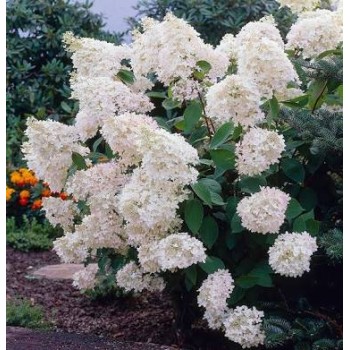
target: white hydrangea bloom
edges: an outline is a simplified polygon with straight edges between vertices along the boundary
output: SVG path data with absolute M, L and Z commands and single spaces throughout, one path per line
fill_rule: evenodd
M 283 136 L 274 131 L 271 131 L 259 128 L 251 128 L 243 137 L 243 138 L 236 146 L 237 164 L 237 170 L 240 175 L 245 175 L 252 176 L 257 175 L 268 169 L 273 164 L 278 163 L 282 153 L 285 148 L 285 144 Z
M 227 56 L 230 61 L 235 61 L 237 57 L 237 47 L 236 40 L 233 34 L 228 34 L 224 35 L 219 44 L 215 49 L 218 52 Z
M 144 139 L 148 137 L 158 129 L 158 126 L 155 120 L 148 116 L 144 115 L 140 115 L 133 113 L 125 113 L 115 117 L 111 116 L 105 119 L 101 132 L 103 136 L 115 154 L 122 158 L 118 162 L 128 165 L 138 165 L 141 161 L 147 149 L 145 148 Z
M 205 311 L 204 318 L 207 319 L 210 328 L 217 329 L 221 327 L 222 323 L 222 318 L 224 314 L 228 309 L 228 306 L 226 301 L 229 297 L 234 288 L 234 281 L 231 275 L 228 270 L 219 269 L 219 270 L 209 275 L 203 282 L 201 286 L 198 290 L 199 293 L 197 299 L 198 305 L 204 307 Z
M 207 104 L 206 109 L 208 116 L 213 119 L 218 126 L 226 122 L 232 121 L 236 125 L 241 124 L 244 128 L 253 126 L 260 122 L 264 119 L 264 115 L 260 109 L 260 94 L 256 87 L 244 77 L 236 75 L 229 75 L 220 82 L 210 87 L 206 95 Z
M 97 264 L 89 264 L 79 271 L 73 274 L 73 286 L 82 291 L 90 290 L 94 288 L 97 283 L 97 280 L 96 275 L 99 269 Z
M 286 232 L 285 234 L 279 235 L 275 241 L 273 246 L 269 248 L 269 264 L 275 272 L 281 275 L 289 277 L 297 277 L 302 276 L 304 272 L 308 272 L 310 269 L 310 262 L 312 254 L 317 250 L 316 238 L 311 236 L 308 232 L 296 233 L 290 233 Z
M 212 46 L 204 43 L 192 26 L 182 19 L 176 17 L 169 12 L 161 23 L 148 18 L 142 20 L 143 33 L 138 32 L 134 32 L 132 47 L 131 64 L 135 73 L 136 77 L 145 76 L 151 72 L 157 73 L 158 80 L 167 86 L 169 86 L 178 81 L 174 96 L 181 100 L 186 99 L 191 99 L 198 95 L 193 91 L 197 85 L 191 78 L 192 74 L 196 67 L 197 62 L 203 60 L 209 62 L 212 66 L 207 78 L 215 81 L 218 78 L 224 76 L 230 61 L 226 56 L 216 52 Z M 187 81 L 186 87 L 182 81 Z M 193 84 L 188 82 L 192 80 Z
M 255 307 L 249 308 L 246 306 L 237 306 L 234 310 L 230 310 L 227 315 L 224 321 L 225 335 L 227 338 L 239 344 L 244 348 L 256 347 L 264 343 L 265 335 L 261 328 L 262 318 L 264 315 L 264 311 L 258 311 Z
M 78 233 L 66 232 L 64 236 L 57 238 L 54 242 L 54 249 L 57 254 L 64 263 L 83 263 L 89 254 L 88 249 L 84 243 L 84 237 Z
M 280 6 L 285 6 L 289 7 L 292 11 L 296 13 L 300 13 L 304 11 L 307 11 L 315 9 L 319 4 L 321 0 L 277 0 L 278 3 L 280 3 Z
M 124 266 L 117 272 L 116 277 L 116 281 L 118 286 L 124 288 L 127 292 L 131 291 L 140 292 L 144 290 L 153 291 L 162 291 L 165 287 L 165 282 L 161 277 L 147 273 L 140 267 L 134 262 L 130 262 Z
M 243 47 L 241 52 L 238 55 L 238 74 L 248 80 L 250 80 L 255 83 L 262 97 L 269 99 L 274 95 L 279 99 L 286 99 L 302 93 L 298 90 L 288 88 L 288 83 L 294 83 L 295 85 L 299 85 L 299 78 L 293 66 L 286 53 L 273 41 L 266 39 L 262 39 L 261 41 L 257 41 L 255 45 L 250 47 Z
M 113 78 L 118 72 L 122 68 L 121 61 L 130 57 L 131 50 L 129 46 L 125 45 L 117 46 L 109 42 L 88 38 L 80 38 L 76 37 L 70 32 L 66 32 L 63 37 L 63 41 L 65 44 L 67 51 L 72 53 L 71 59 L 72 59 L 74 68 L 77 69 L 77 73 L 82 76 L 89 77 L 101 76 Z
M 97 210 L 101 210 L 116 209 L 117 203 L 116 195 L 120 192 L 123 187 L 128 180 L 128 176 L 122 173 L 118 163 L 114 161 L 109 161 L 111 162 L 96 164 L 85 170 L 81 170 L 77 171 L 71 176 L 68 179 L 65 187 L 67 192 L 73 194 L 74 198 L 86 201 L 92 211 L 97 208 Z
M 315 10 L 317 11 L 305 12 L 299 17 L 296 23 L 292 26 L 290 31 L 287 35 L 287 42 L 286 49 L 301 49 L 304 58 L 312 58 L 328 50 L 335 49 L 343 40 L 343 33 L 342 12 L 334 12 L 327 10 Z
M 78 213 L 78 209 L 76 204 L 71 200 L 63 200 L 58 197 L 47 197 L 42 199 L 43 210 L 45 211 L 45 216 L 52 226 L 56 226 L 58 225 L 62 227 L 64 231 L 71 231 L 74 225 L 74 216 Z
M 250 231 L 264 234 L 269 233 L 278 233 L 280 228 L 284 221 L 287 207 L 290 200 L 290 196 L 277 188 L 265 187 L 261 187 L 259 192 L 253 194 L 249 197 L 245 197 L 238 203 L 237 212 L 242 221 L 242 226 L 246 228 Z
M 205 248 L 202 242 L 186 233 L 181 233 L 171 234 L 160 240 L 149 244 L 144 248 L 139 248 L 139 253 L 138 257 L 141 265 L 147 272 L 163 271 L 168 270 L 174 271 L 177 269 L 183 269 L 200 262 L 204 262 L 206 258 Z
M 122 254 L 126 253 L 128 247 L 126 234 L 123 225 L 123 218 L 113 211 L 106 211 L 102 209 L 98 211 L 94 211 L 89 215 L 85 216 L 82 220 L 81 224 L 75 226 L 75 234 L 81 237 L 81 244 L 88 248 L 92 248 L 96 249 L 101 248 L 114 248 L 118 253 Z
M 22 151 L 29 168 L 33 170 L 39 178 L 49 183 L 52 190 L 58 192 L 62 190 L 67 176 L 67 172 L 72 163 L 72 153 L 76 152 L 84 156 L 89 153 L 89 149 L 78 144 L 79 138 L 75 128 L 58 122 L 49 120 L 41 121 L 31 117 L 27 119 L 27 128 L 24 134 L 28 137 L 28 141 L 24 142 L 22 146 Z
M 265 41 L 272 42 L 276 45 L 276 47 L 283 51 L 284 49 L 284 43 L 280 33 L 272 16 L 266 16 L 258 21 L 253 21 L 246 24 L 235 37 L 235 46 L 237 51 L 237 55 L 244 56 L 246 51 L 253 50 L 258 47 L 259 42 L 264 39 Z

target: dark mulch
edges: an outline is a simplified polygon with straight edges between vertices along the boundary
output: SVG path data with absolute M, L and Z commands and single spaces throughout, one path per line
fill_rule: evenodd
M 6 332 L 6 346 L 7 350 L 45 350 L 49 349 L 54 350 L 131 350 L 176 350 L 171 347 L 151 344 L 128 342 L 122 342 L 91 335 L 56 332 L 46 332 L 33 330 L 17 327 L 7 327 Z
M 67 332 L 84 333 L 107 336 L 118 340 L 172 345 L 176 342 L 173 330 L 173 315 L 170 298 L 163 294 L 144 294 L 138 298 L 116 299 L 103 301 L 94 301 L 83 295 L 71 285 L 72 281 L 62 280 L 34 279 L 30 277 L 30 273 L 40 267 L 50 264 L 56 264 L 60 261 L 54 252 L 36 252 L 22 253 L 7 246 L 7 282 L 6 289 L 8 298 L 23 298 L 30 299 L 33 304 L 41 305 L 45 311 L 46 317 L 53 325 L 54 329 Z

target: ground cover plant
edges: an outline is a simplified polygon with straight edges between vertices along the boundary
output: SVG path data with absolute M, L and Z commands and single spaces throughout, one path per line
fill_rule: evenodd
M 91 290 L 107 279 L 126 292 L 159 291 L 165 290 L 172 295 L 177 311 L 177 327 L 184 338 L 189 335 L 193 323 L 202 317 L 213 330 L 222 331 L 233 349 L 261 346 L 288 349 L 334 349 L 342 347 L 341 304 L 342 214 L 342 20 L 341 3 L 332 10 L 315 9 L 316 1 L 283 1 L 299 16 L 287 35 L 285 45 L 271 15 L 245 25 L 237 35 L 226 34 L 216 47 L 206 44 L 188 23 L 170 13 L 160 22 L 144 17 L 141 30 L 133 33 L 133 44 L 118 46 L 88 38 L 80 38 L 69 32 L 64 35 L 64 43 L 72 58 L 75 69 L 71 77 L 72 98 L 79 101 L 79 111 L 73 125 L 29 118 L 23 152 L 30 168 L 55 191 L 69 194 L 66 200 L 56 197 L 44 198 L 43 207 L 50 222 L 63 228 L 66 234 L 55 241 L 54 248 L 64 262 L 85 263 L 85 269 L 75 275 L 73 284 L 83 291 Z

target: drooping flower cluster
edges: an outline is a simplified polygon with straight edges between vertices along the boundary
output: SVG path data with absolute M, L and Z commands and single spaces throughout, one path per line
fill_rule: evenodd
M 214 120 L 217 125 L 221 125 L 226 122 L 231 121 L 236 125 L 242 125 L 244 128 L 253 126 L 260 122 L 264 119 L 264 115 L 260 109 L 260 99 L 261 97 L 257 88 L 244 77 L 233 75 L 229 75 L 225 79 L 209 88 L 206 95 L 207 107 L 206 107 L 208 116 Z
M 262 317 L 264 316 L 264 311 L 258 311 L 255 307 L 249 308 L 243 305 L 244 306 L 239 306 L 234 309 L 229 311 L 224 321 L 225 336 L 229 339 L 235 342 L 240 344 L 242 348 L 246 348 L 255 347 L 264 343 L 265 335 L 261 328 Z
M 119 287 L 124 288 L 128 292 L 132 291 L 139 292 L 144 290 L 153 291 L 162 291 L 165 287 L 165 282 L 161 277 L 147 273 L 140 267 L 134 262 L 130 262 L 119 269 L 116 275 L 116 281 Z
M 94 288 L 97 283 L 97 279 L 96 275 L 98 271 L 98 265 L 96 264 L 90 264 L 73 274 L 73 286 L 74 286 L 82 291 L 90 290 Z
M 278 233 L 280 228 L 284 221 L 287 207 L 290 200 L 290 196 L 277 188 L 265 187 L 261 187 L 260 191 L 251 195 L 250 197 L 245 197 L 238 203 L 237 212 L 242 221 L 242 226 L 253 232 L 265 234 L 270 233 Z
M 228 270 L 221 269 L 211 274 L 203 282 L 201 286 L 198 290 L 199 294 L 197 300 L 199 306 L 205 307 L 205 312 L 204 317 L 207 321 L 210 328 L 215 329 L 221 328 L 223 320 L 225 314 L 228 310 L 227 300 L 234 288 L 234 281 L 231 275 Z
M 22 151 L 28 164 L 29 168 L 33 170 L 39 178 L 49 183 L 52 190 L 60 192 L 64 186 L 67 176 L 67 172 L 72 163 L 72 153 L 75 152 L 85 156 L 89 153 L 89 149 L 78 144 L 79 138 L 76 128 L 58 122 L 49 120 L 43 121 L 39 121 L 32 117 L 27 119 L 27 128 L 24 134 L 28 137 L 28 141 L 24 142 L 22 146 Z
M 304 272 L 308 272 L 310 269 L 310 262 L 312 254 L 317 250 L 316 238 L 310 236 L 310 234 L 306 232 L 298 233 L 289 233 L 287 232 L 278 236 L 273 246 L 269 248 L 269 264 L 276 273 L 289 277 L 297 277 L 302 276 Z
M 244 136 L 242 140 L 236 145 L 237 163 L 237 170 L 240 175 L 245 175 L 252 176 L 257 175 L 268 169 L 270 165 L 278 163 L 278 162 L 285 147 L 285 144 L 283 136 L 274 131 L 271 131 L 259 128 L 251 128 Z
M 293 12 L 298 13 L 315 9 L 316 7 L 320 2 L 320 0 L 277 0 L 280 4 L 282 6 L 286 6 L 290 8 Z
M 342 15 L 340 11 L 333 12 L 328 10 L 315 10 L 317 11 L 312 11 L 301 14 L 296 23 L 292 26 L 290 31 L 287 36 L 287 43 L 286 48 L 291 49 L 302 50 L 302 54 L 304 58 L 313 58 L 325 51 L 335 49 L 342 41 L 343 32 Z M 305 33 L 309 33 L 306 36 Z

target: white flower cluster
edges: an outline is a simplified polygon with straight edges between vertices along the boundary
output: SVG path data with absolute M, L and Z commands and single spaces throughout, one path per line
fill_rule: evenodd
M 240 344 L 244 348 L 256 347 L 264 343 L 265 335 L 261 327 L 262 317 L 264 316 L 264 312 L 258 311 L 255 307 L 249 308 L 243 305 L 244 306 L 239 306 L 234 309 L 229 311 L 224 321 L 225 336 L 229 339 Z
M 310 236 L 310 234 L 306 232 L 298 233 L 290 233 L 286 232 L 286 233 L 279 235 L 275 241 L 273 246 L 269 248 L 269 264 L 275 272 L 281 275 L 291 277 L 297 277 L 302 276 L 304 272 L 308 272 L 310 269 L 310 262 L 312 254 L 317 250 L 316 238 Z
M 111 162 L 96 164 L 85 170 L 81 170 L 77 171 L 67 179 L 66 187 L 66 191 L 74 196 L 74 199 L 86 201 L 89 206 L 91 211 L 99 211 L 116 209 L 117 205 L 117 200 L 116 196 L 121 190 L 127 181 L 129 176 L 123 174 L 118 163 L 114 161 L 109 161 Z
M 260 109 L 260 94 L 256 87 L 243 76 L 229 75 L 220 82 L 210 87 L 207 92 L 206 97 L 207 106 L 206 107 L 208 116 L 214 120 L 217 125 L 221 125 L 226 122 L 231 121 L 236 125 L 241 124 L 244 128 L 253 126 L 260 122 L 264 119 L 264 115 Z
M 277 188 L 265 187 L 261 187 L 259 192 L 253 194 L 249 197 L 245 197 L 238 203 L 237 212 L 242 221 L 242 226 L 246 228 L 250 231 L 264 234 L 271 233 L 278 233 L 280 228 L 284 221 L 287 207 L 290 200 L 290 196 Z
M 192 26 L 182 19 L 176 17 L 169 12 L 161 23 L 145 17 L 142 21 L 143 33 L 138 32 L 134 32 L 132 47 L 131 62 L 136 77 L 145 76 L 151 72 L 156 73 L 160 82 L 167 86 L 170 86 L 176 83 L 177 86 L 174 91 L 176 96 L 179 100 L 196 98 L 198 94 L 196 81 L 191 77 L 196 67 L 197 62 L 203 60 L 209 62 L 212 67 L 207 77 L 215 82 L 218 77 L 223 77 L 229 65 L 229 61 L 226 56 L 216 52 L 212 46 L 204 43 Z
M 278 163 L 278 162 L 285 147 L 285 144 L 283 136 L 274 131 L 271 131 L 259 128 L 251 128 L 243 137 L 243 138 L 236 146 L 237 164 L 237 170 L 240 175 L 245 175 L 252 176 L 257 175 L 268 169 L 273 164 Z
M 60 198 L 52 197 L 42 198 L 43 209 L 45 212 L 46 219 L 47 219 L 53 227 L 58 225 L 62 227 L 65 231 L 69 231 L 73 229 L 74 223 L 74 218 L 78 213 L 78 209 L 76 204 L 71 200 L 63 200 Z
M 72 153 L 76 152 L 82 155 L 89 154 L 89 149 L 80 145 L 78 142 L 79 138 L 75 128 L 58 122 L 49 120 L 43 121 L 39 121 L 32 117 L 27 119 L 27 127 L 25 134 L 29 140 L 22 144 L 22 151 L 29 168 L 33 170 L 39 178 L 50 184 L 50 187 L 53 191 L 60 192 L 64 186 L 65 181 L 67 177 L 67 172 L 72 163 Z
M 97 280 L 96 275 L 98 271 L 98 265 L 96 264 L 89 264 L 79 271 L 73 274 L 73 286 L 74 286 L 82 291 L 90 290 L 94 288 L 97 283 Z
M 153 106 L 148 97 L 144 94 L 142 88 L 148 88 L 151 82 L 145 84 L 144 80 L 135 82 L 136 88 L 125 84 L 116 77 L 119 70 L 125 68 L 122 65 L 122 60 L 130 58 L 131 52 L 131 48 L 125 45 L 118 46 L 102 41 L 86 38 L 75 38 L 72 33 L 69 32 L 64 35 L 64 41 L 67 51 L 72 52 L 73 65 L 76 70 L 72 75 L 71 82 L 72 95 L 71 97 L 79 101 L 80 110 L 77 116 L 75 125 L 82 140 L 85 140 L 94 136 L 106 117 L 113 116 L 116 112 L 121 113 L 129 111 L 143 113 L 151 111 Z
M 143 245 L 138 248 L 138 257 L 141 265 L 145 271 L 150 272 L 166 271 L 167 270 L 174 271 L 177 269 L 183 269 L 197 263 L 204 262 L 206 259 L 205 248 L 202 242 L 186 233 L 174 233 L 158 241 L 154 241 L 151 243 Z
M 280 3 L 280 6 L 285 6 L 289 7 L 292 11 L 296 13 L 300 13 L 304 11 L 307 11 L 315 9 L 320 2 L 320 0 L 277 0 L 278 3 Z
M 221 328 L 222 324 L 223 318 L 228 309 L 227 300 L 234 288 L 234 281 L 231 275 L 228 270 L 219 269 L 219 270 L 209 275 L 206 280 L 204 280 L 201 286 L 198 290 L 199 293 L 197 299 L 199 306 L 205 307 L 205 312 L 204 317 L 207 321 L 210 328 L 215 329 Z
M 140 267 L 134 262 L 130 262 L 119 269 L 116 275 L 116 281 L 118 286 L 125 289 L 129 293 L 131 291 L 140 292 L 144 290 L 153 291 L 162 291 L 165 287 L 165 282 L 161 277 L 147 273 Z
M 296 22 L 292 27 L 290 31 L 287 35 L 287 42 L 286 49 L 295 49 L 302 50 L 302 54 L 304 58 L 313 58 L 325 51 L 334 49 L 343 41 L 343 33 L 342 12 L 340 11 L 333 12 L 328 10 L 318 10 L 302 13 Z
M 284 51 L 284 44 L 280 34 L 276 27 L 274 22 L 269 18 L 264 18 L 257 22 L 251 22 L 244 26 L 236 37 L 237 57 L 238 74 L 246 79 L 255 83 L 262 97 L 268 99 L 275 95 L 278 99 L 283 98 L 290 98 L 300 91 L 297 89 L 289 89 L 287 84 L 292 83 L 299 85 L 299 78 L 291 62 Z
M 219 44 L 215 49 L 218 52 L 227 56 L 230 61 L 233 62 L 236 60 L 237 56 L 237 51 L 236 40 L 233 34 L 227 34 L 225 35 L 224 35 Z

